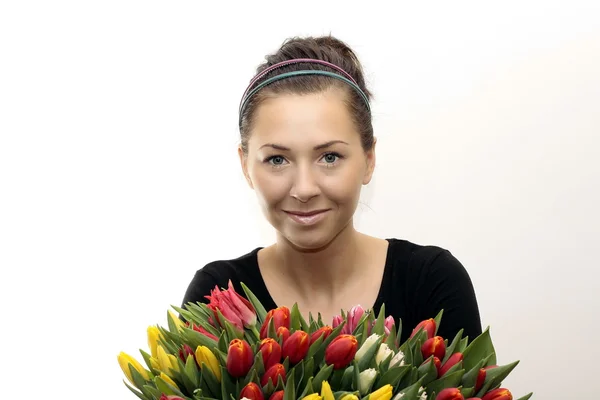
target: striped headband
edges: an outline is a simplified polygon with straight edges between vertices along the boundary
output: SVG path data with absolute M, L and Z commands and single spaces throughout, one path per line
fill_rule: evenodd
M 242 97 L 239 108 L 239 125 L 241 129 L 243 111 L 254 94 L 264 87 L 272 83 L 289 77 L 307 75 L 319 75 L 331 77 L 343 81 L 352 87 L 362 98 L 370 112 L 370 106 L 368 97 L 358 85 L 354 78 L 339 66 L 322 60 L 306 58 L 300 58 L 285 61 L 272 65 L 259 73 L 251 80 Z M 323 65 L 333 69 L 340 74 L 322 70 L 305 70 L 293 71 L 274 76 L 260 83 L 252 88 L 259 80 L 270 72 L 278 68 L 295 63 L 310 63 Z

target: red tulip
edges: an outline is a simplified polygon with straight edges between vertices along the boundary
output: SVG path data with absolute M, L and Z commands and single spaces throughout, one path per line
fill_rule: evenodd
M 334 329 L 340 325 L 343 321 L 343 318 L 340 316 L 342 315 L 335 315 L 332 321 L 332 326 Z
M 271 338 L 265 338 L 260 343 L 259 350 L 262 354 L 264 367 L 265 370 L 269 369 L 271 366 L 281 361 L 282 351 L 281 347 L 277 341 Z
M 289 308 L 283 306 L 269 311 L 266 316 L 263 324 L 260 330 L 260 338 L 263 339 L 268 336 L 268 327 L 271 320 L 273 320 L 275 331 L 277 331 L 279 327 L 284 327 L 289 329 L 291 320 Z
M 245 376 L 253 365 L 253 355 L 251 347 L 246 341 L 238 339 L 233 339 L 230 343 L 227 355 L 227 360 L 226 367 L 229 374 L 236 378 L 239 378 Z
M 205 297 L 210 300 L 208 306 L 213 312 L 216 320 L 222 325 L 222 321 L 219 321 L 217 310 L 219 310 L 225 319 L 241 331 L 246 327 L 253 327 L 256 323 L 256 313 L 251 303 L 236 292 L 230 279 L 229 285 L 227 290 L 220 290 L 217 285 L 212 291 L 210 295 Z
M 274 386 L 276 386 L 278 381 L 278 377 L 281 376 L 284 384 L 286 380 L 286 373 L 285 368 L 280 362 L 268 368 L 261 379 L 261 384 L 263 387 L 267 385 L 270 379 L 272 381 Z
M 341 334 L 330 342 L 325 351 L 325 360 L 327 364 L 332 364 L 335 369 L 339 369 L 344 368 L 350 364 L 354 358 L 358 349 L 358 341 L 353 335 Z
M 444 358 L 446 352 L 446 348 L 445 343 L 443 338 L 439 336 L 434 337 L 426 340 L 421 347 L 421 351 L 424 359 L 426 359 L 433 355 L 434 356 L 440 359 L 440 360 Z
M 413 330 L 410 337 L 412 338 L 422 327 L 427 333 L 427 337 L 429 338 L 433 338 L 435 334 L 436 328 L 436 324 L 434 319 L 430 318 L 419 323 Z
M 439 372 L 441 368 L 441 360 L 437 357 L 434 356 L 433 361 L 437 371 L 438 371 L 438 375 L 439 377 Z
M 312 345 L 319 337 L 323 336 L 323 340 L 324 340 L 331 334 L 333 329 L 329 326 L 323 326 L 313 333 L 310 338 L 310 345 Z
M 480 400 L 482 399 L 477 397 L 474 397 L 466 399 L 467 400 Z
M 276 330 L 276 334 L 278 338 L 282 338 L 282 343 L 286 343 L 284 342 L 290 337 L 290 333 L 289 329 L 283 326 L 281 327 L 280 327 Z
M 195 361 L 195 354 L 193 350 L 189 345 L 186 344 L 185 343 L 179 351 L 179 357 L 183 362 L 185 364 L 187 360 L 187 357 L 191 355 L 194 359 Z
M 463 360 L 463 354 L 457 352 L 450 356 L 446 362 L 442 365 L 438 372 L 439 377 L 440 377 L 444 376 L 449 369 Z
M 245 398 L 252 400 L 264 400 L 264 395 L 261 389 L 256 383 L 252 382 L 250 382 L 241 390 L 240 395 L 240 399 Z
M 203 334 L 204 335 L 216 341 L 218 341 L 218 338 L 214 335 L 209 332 L 204 328 L 201 326 L 197 326 L 196 324 L 192 324 L 192 326 L 193 330 Z M 187 324 L 188 328 L 189 326 L 189 321 Z
M 478 373 L 476 380 L 476 382 L 474 388 L 475 393 L 480 392 L 478 391 L 482 388 L 485 381 L 486 375 L 486 369 L 482 368 L 481 368 Z
M 269 398 L 269 400 L 283 400 L 284 395 L 284 391 L 282 390 L 281 390 L 274 392 Z
M 284 360 L 289 357 L 289 362 L 292 364 L 296 364 L 302 360 L 306 355 L 309 349 L 309 337 L 307 333 L 301 330 L 297 330 L 284 342 L 282 350 L 282 357 Z
M 365 312 L 365 310 L 359 305 L 358 305 L 351 308 L 350 312 L 346 313 L 346 323 L 342 329 L 341 334 L 351 334 L 353 333 Z M 339 326 L 344 319 L 340 315 L 333 317 L 333 328 Z
M 461 393 L 459 389 L 455 388 L 446 388 L 441 391 L 436 395 L 436 399 L 434 400 L 464 400 L 464 396 Z
M 482 398 L 482 400 L 512 400 L 513 398 L 512 394 L 511 393 L 508 389 L 503 388 L 499 388 L 486 393 Z

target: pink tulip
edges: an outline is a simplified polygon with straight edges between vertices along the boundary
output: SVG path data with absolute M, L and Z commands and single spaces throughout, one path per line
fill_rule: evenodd
M 365 311 L 360 305 L 356 305 L 358 306 L 354 306 L 346 316 L 346 323 L 343 328 L 341 334 L 352 334 L 358 325 Z M 340 325 L 343 319 L 340 315 L 333 317 L 333 321 L 332 325 L 334 329 L 335 328 Z
M 389 335 L 391 331 L 392 327 L 394 327 L 395 323 L 395 321 L 393 317 L 392 316 L 388 316 L 385 320 L 384 326 L 385 334 L 385 335 Z
M 242 331 L 244 327 L 252 327 L 257 323 L 256 313 L 250 302 L 238 294 L 235 290 L 230 279 L 229 285 L 227 290 L 220 290 L 217 285 L 212 291 L 210 295 L 205 297 L 210 300 L 208 306 L 214 313 L 215 319 L 220 323 L 217 311 L 218 309 L 226 320 Z

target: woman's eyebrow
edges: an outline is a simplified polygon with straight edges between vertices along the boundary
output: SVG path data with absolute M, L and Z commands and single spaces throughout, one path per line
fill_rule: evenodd
M 340 140 L 332 140 L 314 147 L 314 150 L 320 150 L 331 146 L 339 143 L 348 145 L 348 143 L 344 141 Z M 270 147 L 279 150 L 284 151 L 288 151 L 291 149 L 290 148 L 277 144 L 271 143 L 267 143 L 260 147 L 259 149 L 261 149 L 265 147 Z

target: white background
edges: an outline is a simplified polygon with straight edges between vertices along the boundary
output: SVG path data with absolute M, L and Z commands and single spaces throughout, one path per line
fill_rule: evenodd
M 257 208 L 254 194 L 243 182 L 237 158 L 237 105 L 255 67 L 289 36 L 333 34 L 353 46 L 363 63 L 373 93 L 374 122 L 378 145 L 378 165 L 374 181 L 366 188 L 355 220 L 360 231 L 383 237 L 396 237 L 447 248 L 465 265 L 475 285 L 484 326 L 490 326 L 501 364 L 520 359 L 521 363 L 505 383 L 517 397 L 534 390 L 536 399 L 583 398 L 597 383 L 599 307 L 598 260 L 600 185 L 600 3 L 596 1 L 425 2 L 329 1 L 275 2 L 123 1 L 4 2 L 0 7 L 0 243 L 2 330 L 2 398 L 131 399 L 115 357 L 122 350 L 139 357 L 139 348 L 146 349 L 146 326 L 165 323 L 168 306 L 179 305 L 194 272 L 213 259 L 236 257 L 273 240 L 273 234 Z

